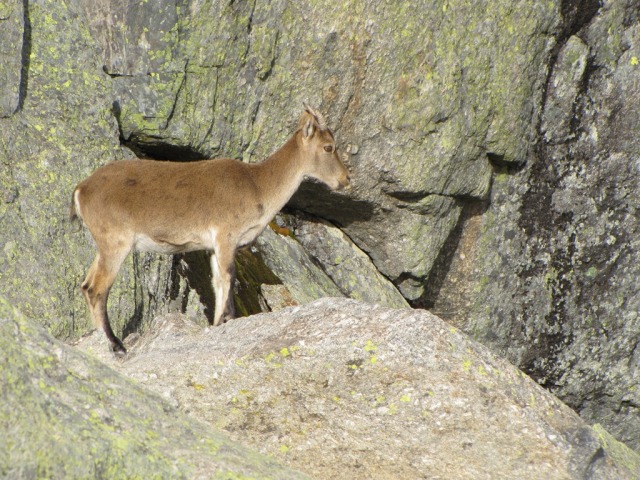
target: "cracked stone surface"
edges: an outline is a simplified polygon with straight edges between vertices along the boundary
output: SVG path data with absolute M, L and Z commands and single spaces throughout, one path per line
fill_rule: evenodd
M 640 457 L 599 428 L 590 428 L 579 416 L 517 369 L 426 310 L 391 309 L 350 300 L 326 298 L 301 306 L 231 321 L 225 325 L 204 330 L 184 315 L 173 314 L 157 318 L 150 332 L 129 342 L 129 355 L 122 361 L 115 360 L 108 352 L 103 336 L 94 334 L 82 340 L 76 347 L 91 353 L 191 415 L 229 433 L 233 438 L 317 479 L 342 478 L 365 479 L 411 478 L 507 479 L 526 478 L 616 480 L 639 478 Z

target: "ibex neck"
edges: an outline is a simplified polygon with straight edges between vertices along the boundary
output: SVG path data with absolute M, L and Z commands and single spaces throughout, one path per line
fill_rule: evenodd
M 263 197 L 263 203 L 268 204 L 274 216 L 285 205 L 297 190 L 304 178 L 304 171 L 297 140 L 297 135 L 293 135 L 281 148 L 262 162 L 255 165 L 255 181 Z

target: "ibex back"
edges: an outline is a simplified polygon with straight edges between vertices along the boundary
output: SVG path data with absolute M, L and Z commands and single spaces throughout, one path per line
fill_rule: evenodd
M 96 326 L 103 329 L 116 355 L 124 355 L 127 350 L 111 328 L 107 313 L 107 301 L 110 289 L 123 261 L 133 247 L 140 250 L 172 254 L 198 250 L 210 250 L 215 298 L 214 326 L 235 316 L 232 288 L 235 278 L 234 260 L 237 249 L 254 241 L 275 215 L 293 195 L 305 177 L 315 178 L 335 190 L 349 185 L 349 173 L 336 152 L 335 139 L 320 113 L 306 105 L 298 129 L 280 149 L 259 164 L 249 164 L 230 159 L 218 159 L 184 163 L 146 160 L 119 161 L 101 167 L 74 189 L 71 217 L 80 217 L 94 238 L 98 252 L 81 287 Z

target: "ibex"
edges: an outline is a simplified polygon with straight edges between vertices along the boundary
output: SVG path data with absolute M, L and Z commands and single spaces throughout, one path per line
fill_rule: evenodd
M 296 191 L 305 177 L 313 178 L 336 190 L 349 185 L 349 173 L 337 154 L 334 136 L 320 113 L 306 104 L 298 128 L 284 145 L 261 163 L 251 164 L 228 158 L 188 162 L 141 160 L 116 161 L 100 168 L 75 187 L 71 208 L 71 219 L 80 217 L 96 242 L 97 254 L 81 286 L 95 326 L 103 329 L 115 354 L 119 356 L 126 354 L 126 348 L 111 328 L 107 313 L 107 301 L 110 289 L 123 261 L 134 246 L 138 250 L 172 254 L 201 250 L 211 251 L 212 282 L 215 295 L 214 326 L 235 317 L 232 287 L 235 280 L 235 256 L 237 249 L 252 243 Z

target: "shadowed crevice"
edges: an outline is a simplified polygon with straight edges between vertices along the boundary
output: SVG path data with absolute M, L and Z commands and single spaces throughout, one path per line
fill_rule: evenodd
M 29 9 L 29 0 L 23 0 L 23 33 L 21 55 L 21 66 L 18 102 L 15 112 L 22 110 L 28 91 L 28 82 L 30 66 L 30 59 L 32 48 L 32 40 L 31 23 Z
M 451 231 L 447 239 L 441 248 L 425 283 L 424 294 L 412 303 L 412 307 L 429 309 L 445 320 L 458 323 L 466 316 L 467 312 L 461 307 L 465 302 L 468 292 L 455 290 L 463 287 L 464 282 L 452 281 L 451 275 L 457 276 L 462 275 L 461 265 L 453 266 L 455 257 L 463 255 L 470 259 L 475 257 L 474 253 L 466 250 L 475 248 L 477 243 L 476 233 L 473 239 L 469 239 L 467 230 L 470 224 L 470 220 L 483 215 L 489 207 L 489 200 L 458 199 L 459 203 L 463 208 L 455 228 Z

